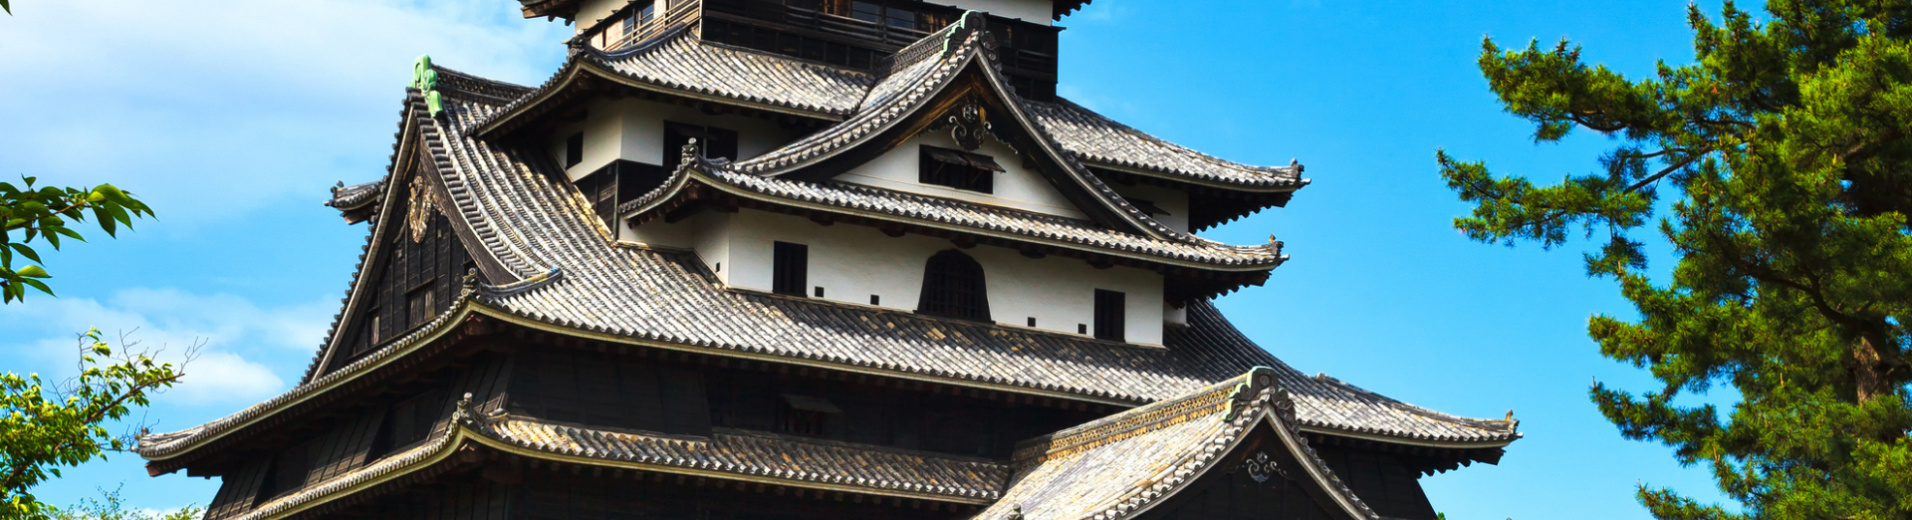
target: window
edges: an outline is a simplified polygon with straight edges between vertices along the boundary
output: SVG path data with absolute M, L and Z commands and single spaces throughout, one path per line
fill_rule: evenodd
M 578 179 L 575 183 L 590 204 L 593 211 L 614 235 L 618 230 L 616 211 L 618 205 L 637 198 L 661 185 L 667 174 L 663 169 L 657 166 L 620 159 Z
M 700 155 L 707 158 L 721 158 L 735 160 L 738 154 L 737 149 L 738 136 L 736 132 L 726 129 L 666 121 L 665 126 L 665 134 L 663 156 L 663 163 L 667 171 L 674 171 L 681 162 L 683 147 L 695 139 Z
M 416 327 L 431 319 L 436 312 L 434 283 L 429 282 L 414 289 L 406 294 L 406 298 L 408 310 L 408 327 Z
M 892 7 L 887 7 L 869 2 L 853 1 L 850 16 L 856 19 L 868 22 L 906 29 L 918 29 L 919 26 L 916 13 L 908 10 Z
M 623 21 L 623 34 L 628 35 L 634 32 L 639 28 L 652 21 L 655 14 L 655 4 L 652 2 L 646 2 L 643 6 L 633 9 L 628 17 Z
M 1121 292 L 1100 289 L 1096 289 L 1094 297 L 1094 338 L 1113 341 L 1125 341 L 1125 295 Z
M 783 242 L 773 242 L 773 272 L 772 289 L 773 293 L 795 296 L 804 296 L 807 288 L 807 245 Z
M 983 269 L 973 258 L 957 250 L 946 250 L 931 257 L 926 266 L 923 289 L 917 312 L 924 314 L 969 320 L 988 321 L 990 317 Z
M 583 143 L 584 133 L 573 133 L 566 141 L 564 163 L 565 167 L 568 168 L 575 166 L 581 162 L 583 153 Z
M 829 416 L 842 414 L 842 410 L 826 399 L 807 396 L 783 394 L 784 407 L 780 411 L 778 419 L 778 429 L 785 433 L 808 436 L 821 436 L 825 434 Z
M 993 193 L 993 181 L 994 173 L 1005 171 L 991 156 L 929 146 L 921 146 L 919 182 L 924 184 L 944 186 L 957 189 L 985 193 Z

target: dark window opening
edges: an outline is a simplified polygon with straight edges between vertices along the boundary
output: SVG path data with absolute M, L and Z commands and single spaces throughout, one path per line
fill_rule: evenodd
M 926 265 L 923 289 L 917 312 L 923 314 L 978 321 L 990 321 L 984 272 L 980 264 L 971 257 L 957 250 L 946 250 L 931 257 Z
M 842 410 L 828 400 L 817 397 L 783 394 L 784 407 L 780 411 L 777 423 L 779 431 L 796 435 L 811 436 L 825 436 L 830 416 L 841 415 Z
M 406 293 L 406 298 L 408 310 L 408 327 L 417 327 L 430 320 L 436 312 L 434 283 L 428 282 Z
M 1093 319 L 1095 327 L 1094 338 L 1113 341 L 1125 341 L 1125 295 L 1121 292 L 1100 289 L 1096 289 L 1095 294 Z
M 880 305 L 880 296 L 874 294 L 870 296 L 870 305 Z
M 820 298 L 825 296 L 825 291 L 824 287 L 818 286 L 814 288 L 814 296 Z
M 1078 334 L 1088 334 L 1088 328 L 1087 324 L 1078 324 Z
M 594 214 L 615 234 L 619 228 L 616 223 L 618 206 L 639 197 L 661 185 L 667 174 L 665 170 L 657 166 L 625 160 L 617 160 L 579 179 L 575 183 L 590 205 Z
M 991 156 L 922 145 L 920 158 L 919 183 L 944 186 L 957 189 L 992 194 L 994 173 L 1005 171 Z
M 683 148 L 695 141 L 699 156 L 712 159 L 721 158 L 736 161 L 738 153 L 738 134 L 734 131 L 721 128 L 666 121 L 663 155 L 663 163 L 667 171 L 674 171 L 682 161 Z
M 575 166 L 581 162 L 583 153 L 583 147 L 584 133 L 573 133 L 566 141 L 564 162 L 566 169 Z
M 772 289 L 773 293 L 795 296 L 804 296 L 807 288 L 807 245 L 783 242 L 773 242 L 773 272 Z
M 1032 317 L 1027 317 L 1027 327 L 1037 327 L 1037 322 L 1036 318 Z

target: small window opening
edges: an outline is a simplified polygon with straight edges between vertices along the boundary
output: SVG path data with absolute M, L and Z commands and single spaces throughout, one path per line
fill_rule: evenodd
M 994 173 L 1005 171 L 991 156 L 922 145 L 919 170 L 919 183 L 944 186 L 961 190 L 992 193 Z
M 880 305 L 880 296 L 872 294 L 870 297 L 870 305 Z
M 1035 317 L 1027 317 L 1027 327 L 1037 327 L 1037 321 Z
M 565 146 L 565 153 L 564 162 L 566 169 L 575 166 L 581 162 L 583 153 L 584 134 L 581 132 L 573 134 L 567 138 Z
M 1088 334 L 1088 328 L 1087 324 L 1078 324 L 1078 334 L 1084 334 L 1084 335 Z
M 820 298 L 825 296 L 825 290 L 823 286 L 818 286 L 814 288 L 814 296 Z
M 821 436 L 825 434 L 830 416 L 842 414 L 841 409 L 826 399 L 807 396 L 785 394 L 781 396 L 784 402 L 778 418 L 778 429 L 785 433 L 808 436 Z
M 804 296 L 807 285 L 807 246 L 802 244 L 779 242 L 773 243 L 773 272 L 772 289 L 773 293 L 795 296 Z
M 1095 289 L 1094 312 L 1095 338 L 1113 341 L 1125 341 L 1125 296 L 1123 292 Z

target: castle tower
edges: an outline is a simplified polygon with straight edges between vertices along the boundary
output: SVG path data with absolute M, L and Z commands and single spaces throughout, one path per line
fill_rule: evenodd
M 1300 166 L 1254 167 L 1203 155 L 1117 123 L 1055 95 L 1058 20 L 1085 0 L 960 0 L 953 6 L 906 0 L 523 0 L 526 16 L 564 17 L 578 27 L 564 66 L 536 88 L 492 81 L 421 60 L 405 97 L 390 170 L 378 181 L 335 188 L 328 204 L 371 229 L 339 318 L 301 383 L 283 395 L 194 429 L 140 437 L 150 472 L 221 477 L 208 519 L 355 518 L 509 520 L 593 518 L 740 519 L 828 518 L 990 520 L 1433 518 L 1417 477 L 1481 461 L 1493 463 L 1518 435 L 1515 421 L 1467 419 L 1415 407 L 1321 375 L 1303 376 L 1245 338 L 1211 304 L 1212 297 L 1262 283 L 1286 258 L 1278 241 L 1231 246 L 1195 234 L 1286 201 L 1306 183 Z

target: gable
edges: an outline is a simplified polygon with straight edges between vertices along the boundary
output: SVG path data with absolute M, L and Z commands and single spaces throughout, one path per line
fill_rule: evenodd
M 1168 500 L 1145 512 L 1138 520 L 1341 520 L 1351 517 L 1333 507 L 1326 490 L 1303 468 L 1303 463 L 1289 450 L 1284 447 L 1270 424 L 1262 423 L 1216 466 Z
M 917 135 L 885 153 L 834 178 L 838 181 L 913 193 L 1080 219 L 1085 219 L 1089 216 L 1036 171 L 1032 170 L 1013 148 L 993 139 L 986 139 L 976 149 L 965 151 L 948 132 L 930 131 Z M 971 189 L 963 189 L 926 182 L 922 178 L 925 148 L 942 152 L 957 152 L 986 156 L 1005 171 L 989 172 L 992 179 L 987 193 Z
M 373 256 L 361 272 L 362 282 L 350 297 L 349 313 L 339 329 L 330 367 L 340 366 L 428 322 L 448 309 L 461 294 L 466 273 L 478 271 L 476 262 L 433 197 L 418 197 L 422 183 L 409 183 L 403 189 L 407 200 L 393 216 L 404 219 L 381 227 L 384 232 L 373 238 Z M 485 276 L 478 274 L 481 284 Z

